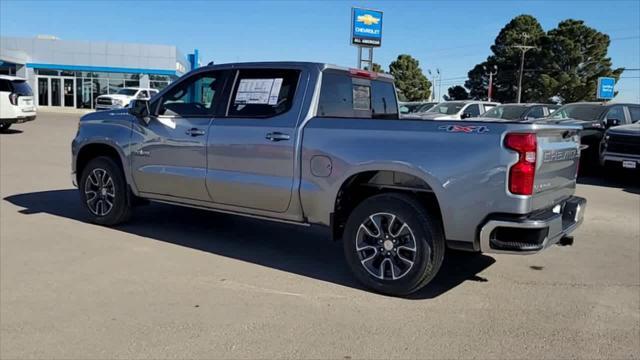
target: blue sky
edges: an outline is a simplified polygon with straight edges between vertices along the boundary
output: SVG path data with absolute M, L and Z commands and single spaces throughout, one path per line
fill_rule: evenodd
M 419 59 L 423 70 L 439 68 L 443 75 L 443 93 L 448 86 L 463 83 L 467 73 L 474 65 L 484 60 L 499 30 L 511 19 L 520 14 L 534 15 L 546 30 L 556 26 L 559 21 L 569 18 L 582 19 L 590 26 L 609 34 L 612 39 L 609 53 L 615 67 L 640 69 L 640 1 L 367 1 L 192 1 L 128 1 L 30 1 L 0 0 L 0 34 L 4 36 L 34 36 L 38 34 L 49 34 L 70 40 L 103 40 L 177 45 L 184 54 L 199 48 L 203 64 L 212 60 L 217 63 L 241 61 L 284 60 L 320 61 L 355 67 L 357 50 L 349 44 L 349 21 L 351 5 L 384 10 L 383 40 L 382 47 L 375 50 L 374 60 L 386 67 L 398 54 L 407 53 Z M 620 92 L 616 100 L 640 102 L 640 71 L 627 71 L 615 88 Z

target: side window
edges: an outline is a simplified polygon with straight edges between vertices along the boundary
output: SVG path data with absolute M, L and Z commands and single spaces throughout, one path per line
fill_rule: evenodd
M 11 86 L 9 80 L 1 79 L 0 80 L 0 91 L 3 92 L 12 92 Z
M 288 112 L 292 106 L 299 77 L 299 71 L 288 69 L 249 69 L 240 71 L 235 84 L 227 115 L 231 117 L 256 118 L 262 118 L 275 116 Z
M 353 83 L 352 78 L 343 74 L 324 72 L 322 76 L 322 83 L 318 108 L 318 116 L 323 117 L 357 117 L 368 118 L 370 116 L 368 111 L 356 111 L 356 104 L 353 97 L 360 95 L 356 89 L 358 85 Z
M 470 104 L 462 113 L 468 117 L 476 117 L 480 115 L 479 105 L 477 104 Z
M 640 106 L 628 106 L 629 111 L 631 116 L 631 121 L 634 122 L 640 121 Z
M 529 112 L 526 116 L 530 119 L 535 119 L 542 118 L 546 115 L 544 115 L 544 111 L 542 106 L 534 106 Z
M 614 106 L 608 111 L 605 119 L 615 119 L 619 120 L 621 124 L 625 122 L 625 118 L 624 111 L 622 106 Z
M 372 118 L 379 119 L 398 119 L 398 108 L 395 90 L 391 82 L 377 81 L 372 81 Z
M 195 75 L 179 83 L 162 96 L 158 109 L 158 115 L 172 116 L 191 117 L 207 116 L 213 114 L 218 96 L 221 92 L 221 87 L 223 82 L 222 75 L 223 73 L 219 71 L 213 71 Z
M 484 112 L 486 112 L 496 107 L 494 106 L 496 105 L 490 104 L 485 104 L 483 105 L 484 109 Z

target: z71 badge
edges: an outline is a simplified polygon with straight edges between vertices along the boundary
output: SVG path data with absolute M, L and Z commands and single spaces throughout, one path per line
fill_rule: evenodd
M 473 133 L 484 133 L 489 132 L 489 128 L 486 126 L 472 126 L 452 125 L 444 125 L 439 127 L 440 130 L 444 130 L 448 132 L 452 132 Z

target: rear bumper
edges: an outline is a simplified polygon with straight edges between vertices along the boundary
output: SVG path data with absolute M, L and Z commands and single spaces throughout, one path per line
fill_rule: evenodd
M 612 153 L 605 151 L 600 155 L 600 164 L 603 165 L 607 162 L 620 162 L 620 163 L 628 161 L 635 162 L 637 163 L 637 167 L 640 167 L 640 155 L 630 154 L 616 153 Z
M 480 251 L 486 253 L 531 254 L 537 253 L 556 243 L 576 229 L 582 223 L 586 206 L 586 199 L 574 196 L 546 211 L 535 213 L 524 217 L 512 218 L 508 216 L 496 216 L 490 219 L 480 228 Z
M 35 120 L 37 115 L 33 114 L 35 115 L 29 115 L 21 116 L 14 118 L 4 118 L 0 119 L 0 123 L 7 124 L 22 123 Z

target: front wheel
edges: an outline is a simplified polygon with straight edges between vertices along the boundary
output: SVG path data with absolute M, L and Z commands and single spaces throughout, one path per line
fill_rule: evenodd
M 6 132 L 11 126 L 11 124 L 9 123 L 0 123 L 0 132 Z
M 102 225 L 114 225 L 125 221 L 129 219 L 132 210 L 129 199 L 128 189 L 124 175 L 121 169 L 113 159 L 108 157 L 99 157 L 90 161 L 82 172 L 80 182 L 78 186 L 82 200 L 89 214 L 91 222 Z
M 366 286 L 378 292 L 398 296 L 403 296 L 415 292 L 429 283 L 437 273 L 444 259 L 445 245 L 439 218 L 426 209 L 415 199 L 407 195 L 390 193 L 373 196 L 365 200 L 355 208 L 348 218 L 343 239 L 346 260 L 357 279 Z

